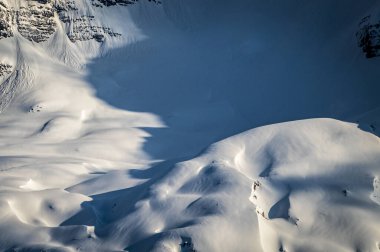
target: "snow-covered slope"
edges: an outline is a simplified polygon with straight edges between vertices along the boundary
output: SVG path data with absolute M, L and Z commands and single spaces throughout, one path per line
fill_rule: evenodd
M 380 75 L 375 33 L 380 7 L 378 1 L 320 1 L 303 3 L 299 1 L 197 0 L 134 1 L 122 0 L 0 0 L 0 251 L 11 251 L 195 251 L 380 251 L 379 230 L 380 142 L 377 136 L 380 117 L 378 96 Z M 351 122 L 347 123 L 330 119 L 316 119 L 277 124 L 237 133 L 266 124 L 317 117 L 329 117 Z
M 263 127 L 248 131 L 215 144 L 195 159 L 177 164 L 171 171 L 151 187 L 145 195 L 137 201 L 133 214 L 123 215 L 123 220 L 115 223 L 121 234 L 128 236 L 134 234 L 137 224 L 139 229 L 159 235 L 140 235 L 144 240 L 129 247 L 130 251 L 139 251 L 150 250 L 151 243 L 160 251 L 178 251 L 168 249 L 188 240 L 198 251 L 377 251 L 379 247 L 378 238 L 379 234 L 378 225 L 380 221 L 379 208 L 379 174 L 380 142 L 378 138 L 368 133 L 358 130 L 355 125 L 326 119 L 293 122 Z M 127 194 L 113 197 L 118 215 Z M 140 219 L 147 217 L 142 223 L 134 223 L 136 219 Z M 112 230 L 117 229 L 111 224 Z

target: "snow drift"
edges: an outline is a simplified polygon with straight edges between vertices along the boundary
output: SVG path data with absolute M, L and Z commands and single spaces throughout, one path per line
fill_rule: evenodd
M 0 251 L 349 251 L 380 251 L 379 230 L 380 142 L 377 136 L 379 119 L 379 57 L 367 58 L 358 44 L 364 19 L 376 25 L 380 6 L 377 1 L 323 1 L 304 3 L 297 1 L 224 1 L 206 0 L 180 1 L 176 0 L 154 1 L 101 0 L 47 1 L 1 0 L 0 5 L 0 220 Z M 329 117 L 352 123 L 328 119 L 314 119 L 281 123 L 288 120 Z

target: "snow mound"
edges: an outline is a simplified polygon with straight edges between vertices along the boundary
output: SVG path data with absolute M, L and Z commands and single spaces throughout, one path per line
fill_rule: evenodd
M 94 173 L 95 178 L 87 179 L 64 191 L 38 188 L 30 179 L 20 192 L 1 193 L 2 216 L 1 229 L 8 227 L 7 232 L 0 236 L 0 244 L 5 248 L 17 244 L 25 246 L 44 243 L 48 247 L 58 246 L 73 249 L 79 247 L 86 251 L 126 250 L 131 251 L 350 251 L 377 251 L 380 233 L 378 229 L 379 215 L 380 140 L 376 136 L 358 129 L 357 125 L 329 119 L 314 119 L 266 126 L 242 133 L 214 144 L 197 157 L 188 161 L 160 163 L 147 169 L 110 173 Z M 16 236 L 11 235 L 37 228 L 38 232 L 29 233 L 27 241 L 22 235 Z
M 283 2 L 208 0 L 178 1 L 78 0 L 70 1 L 20 0 L 16 1 L 0 0 L 0 251 L 343 251 L 380 251 L 379 213 L 380 201 L 380 158 L 378 81 L 380 77 L 376 47 L 367 48 L 372 59 L 367 59 L 357 41 L 373 43 L 365 38 L 376 26 L 376 14 L 368 22 L 369 27 L 358 26 L 363 18 L 379 10 L 378 0 L 320 1 L 301 4 L 298 0 Z M 351 123 L 328 119 L 292 120 L 331 117 Z
M 227 139 L 213 145 L 200 156 L 192 160 L 179 163 L 162 179 L 150 189 L 149 196 L 137 202 L 138 207 L 131 216 L 152 216 L 142 224 L 148 233 L 154 234 L 158 225 L 162 237 L 152 242 L 152 235 L 147 235 L 141 244 L 151 243 L 153 247 L 158 246 L 169 237 L 190 237 L 195 250 L 200 251 L 300 251 L 377 251 L 379 232 L 377 227 L 380 220 L 378 199 L 379 175 L 380 141 L 377 137 L 357 129 L 356 125 L 328 119 L 314 119 L 280 124 L 254 129 Z M 131 251 L 139 251 L 140 246 L 131 246 Z M 126 234 L 133 232 L 125 226 Z M 155 226 L 150 222 L 155 219 Z

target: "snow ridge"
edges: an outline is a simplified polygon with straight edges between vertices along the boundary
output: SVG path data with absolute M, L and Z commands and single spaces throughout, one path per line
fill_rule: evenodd
M 76 0 L 72 1 L 50 0 L 0 1 L 0 251 L 303 251 L 379 251 L 380 159 L 378 81 L 380 77 L 378 57 L 366 58 L 358 45 L 376 22 L 376 13 L 380 6 L 376 0 L 356 1 L 320 1 L 301 4 L 297 0 L 278 3 L 258 1 L 196 0 L 188 1 Z M 358 25 L 369 13 L 373 18 L 363 31 Z

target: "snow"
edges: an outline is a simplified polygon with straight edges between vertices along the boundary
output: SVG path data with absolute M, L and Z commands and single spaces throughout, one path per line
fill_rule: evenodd
M 0 40 L 0 62 L 12 65 L 14 71 L 0 82 L 0 251 L 30 251 L 257 251 L 380 251 L 379 211 L 380 203 L 380 141 L 377 136 L 380 117 L 378 96 L 379 58 L 366 59 L 356 44 L 355 33 L 362 18 L 380 8 L 377 1 L 320 1 L 301 4 L 295 0 L 285 2 L 196 0 L 190 1 L 167 0 L 159 5 L 143 1 L 127 7 L 117 6 L 96 8 L 85 0 L 75 0 L 79 15 L 95 15 L 92 25 L 110 27 L 123 36 L 106 38 L 104 42 L 88 41 L 71 42 L 64 32 L 72 28 L 54 18 L 58 24 L 56 31 L 48 41 L 38 43 L 27 41 L 13 26 L 14 37 Z M 15 8 L 26 3 L 21 0 L 6 4 Z

